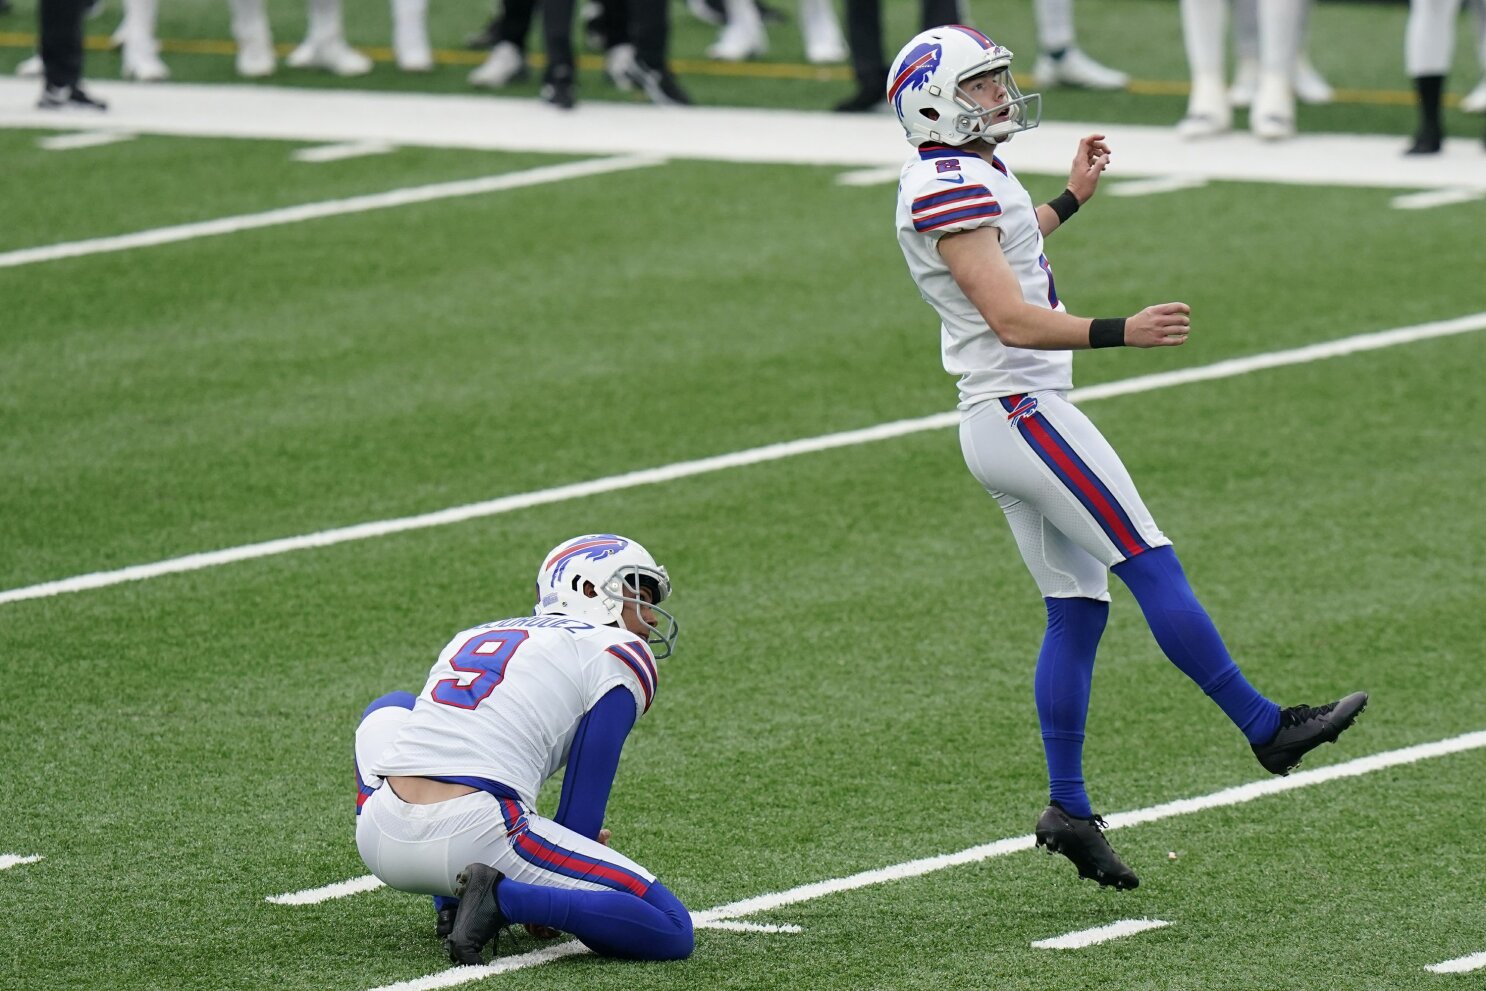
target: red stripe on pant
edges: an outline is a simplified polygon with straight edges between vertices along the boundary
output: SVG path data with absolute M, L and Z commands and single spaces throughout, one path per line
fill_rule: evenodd
M 1022 419 L 1020 425 L 1059 466 L 1075 484 L 1088 502 L 1102 519 L 1106 529 L 1122 547 L 1127 557 L 1132 557 L 1141 553 L 1146 549 L 1144 543 L 1131 534 L 1118 514 L 1087 476 L 1054 439 L 1042 421 L 1042 417 L 1038 415 Z

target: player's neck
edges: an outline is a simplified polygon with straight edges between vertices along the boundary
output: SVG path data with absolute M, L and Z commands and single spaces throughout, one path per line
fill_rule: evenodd
M 978 139 L 967 143 L 962 147 L 981 158 L 988 163 L 992 163 L 997 146 L 995 142 Z

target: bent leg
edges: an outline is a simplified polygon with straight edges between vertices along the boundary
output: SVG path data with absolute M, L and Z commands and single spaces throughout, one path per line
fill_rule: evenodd
M 1150 628 L 1165 655 L 1215 701 L 1252 744 L 1272 740 L 1279 727 L 1279 707 L 1252 687 L 1234 662 L 1211 619 L 1197 599 L 1171 546 L 1157 547 L 1114 566 L 1111 570 L 1126 584 L 1140 605 Z
M 628 892 L 567 889 L 507 879 L 497 889 L 501 911 L 511 922 L 544 925 L 571 933 L 595 952 L 606 956 L 644 960 L 673 960 L 687 958 L 693 950 L 694 938 L 690 914 L 676 896 L 658 882 L 652 882 L 641 897 Z

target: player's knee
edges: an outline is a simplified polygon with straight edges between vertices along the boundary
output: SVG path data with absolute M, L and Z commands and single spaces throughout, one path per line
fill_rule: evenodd
M 675 895 L 659 882 L 652 884 L 643 899 L 664 913 L 674 926 L 674 931 L 658 937 L 655 943 L 649 948 L 654 960 L 679 960 L 688 958 L 694 950 L 694 929 L 690 913 Z

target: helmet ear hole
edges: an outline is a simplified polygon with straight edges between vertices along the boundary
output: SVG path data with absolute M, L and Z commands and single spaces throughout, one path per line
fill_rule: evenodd
M 938 121 L 940 117 L 939 113 L 932 108 L 920 108 L 920 114 L 924 117 L 933 121 Z

